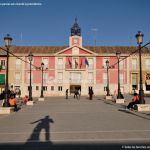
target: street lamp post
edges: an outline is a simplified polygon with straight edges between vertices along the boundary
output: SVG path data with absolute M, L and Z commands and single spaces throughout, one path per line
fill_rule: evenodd
M 44 63 L 42 61 L 41 66 L 42 75 L 41 78 L 42 76 L 41 87 L 41 94 L 40 98 L 44 98 L 43 93 L 43 73 L 44 67 Z
M 9 95 L 8 91 L 9 89 L 8 78 L 8 74 L 9 60 L 9 49 L 11 45 L 12 39 L 8 33 L 6 37 L 4 37 L 5 46 L 7 50 L 7 61 L 6 72 L 6 76 L 5 91 L 5 97 L 3 105 L 3 107 L 9 107 Z
M 30 64 L 30 79 L 29 92 L 29 101 L 32 101 L 32 92 L 31 79 L 31 64 L 33 57 L 33 55 L 31 51 L 28 56 L 28 57 Z
M 110 96 L 109 83 L 109 71 L 108 73 L 109 66 L 109 62 L 110 61 L 106 60 L 107 73 L 107 95 L 105 96 Z
M 141 31 L 138 31 L 138 32 L 135 37 L 136 37 L 139 50 L 139 65 L 140 69 L 139 67 L 140 71 L 140 77 L 139 86 L 140 84 L 139 92 L 139 96 L 140 104 L 145 104 L 144 95 L 143 85 L 142 78 L 142 69 L 141 54 L 141 44 L 143 43 L 143 39 L 144 33 L 143 35 Z
M 118 61 L 118 92 L 117 99 L 123 99 L 124 98 L 121 92 L 120 87 L 120 67 L 119 63 L 121 52 L 117 51 L 116 54 Z

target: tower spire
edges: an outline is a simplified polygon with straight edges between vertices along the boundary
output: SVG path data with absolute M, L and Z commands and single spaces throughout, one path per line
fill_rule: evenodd
M 78 24 L 77 21 L 77 16 L 75 19 L 75 22 L 71 28 L 71 36 L 76 36 L 74 35 L 81 36 L 81 29 Z

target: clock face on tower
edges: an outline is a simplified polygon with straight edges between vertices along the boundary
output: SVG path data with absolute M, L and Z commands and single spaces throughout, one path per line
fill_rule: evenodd
M 78 40 L 76 39 L 74 39 L 74 44 L 77 44 L 78 42 Z
M 77 45 L 79 44 L 79 39 L 78 38 L 74 38 L 73 41 L 73 46 L 74 44 Z

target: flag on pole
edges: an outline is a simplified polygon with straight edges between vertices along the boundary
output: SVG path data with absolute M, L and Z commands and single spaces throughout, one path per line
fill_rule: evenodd
M 87 58 L 85 58 L 85 64 L 89 66 L 89 63 Z
M 82 66 L 82 57 L 80 63 L 80 69 Z
M 79 67 L 78 66 L 78 63 L 75 58 L 75 68 Z
M 72 67 L 72 63 L 68 57 L 68 59 L 70 67 L 71 69 Z

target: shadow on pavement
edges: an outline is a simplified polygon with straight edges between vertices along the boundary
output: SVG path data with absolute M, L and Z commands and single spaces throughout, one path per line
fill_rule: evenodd
M 138 117 L 141 118 L 148 120 L 150 120 L 150 118 L 148 118 L 144 116 L 141 115 L 143 114 L 138 114 L 135 112 L 130 110 L 122 109 L 118 109 L 118 111 L 119 111 L 133 115 Z
M 67 143 L 67 140 L 66 143 L 52 143 L 50 137 L 50 124 L 55 122 L 53 120 L 53 119 L 48 116 L 45 116 L 45 117 L 30 123 L 31 124 L 33 124 L 38 123 L 34 129 L 29 138 L 30 139 L 27 139 L 26 143 L 8 143 L 0 144 L 0 150 L 119 150 L 132 149 L 130 148 L 134 146 L 134 147 L 139 146 L 138 148 L 139 150 L 139 147 L 144 146 L 147 148 L 148 145 L 145 143 L 140 144 L 138 143 L 133 143 L 129 142 L 128 144 L 126 141 L 126 144 L 122 142 L 117 143 L 117 141 L 111 142 L 110 141 L 106 142 L 107 141 L 101 142 L 90 142 L 86 143 L 82 142 L 78 143 Z M 40 135 L 42 130 L 45 130 L 44 135 L 45 141 L 41 141 L 40 139 Z
M 49 116 L 45 116 L 45 118 L 40 119 L 29 124 L 33 124 L 38 123 L 36 127 L 34 129 L 30 137 L 27 141 L 28 142 L 36 141 L 40 141 L 40 134 L 43 128 L 45 131 L 45 141 L 50 141 L 50 123 L 54 123 L 53 119 L 49 118 Z

